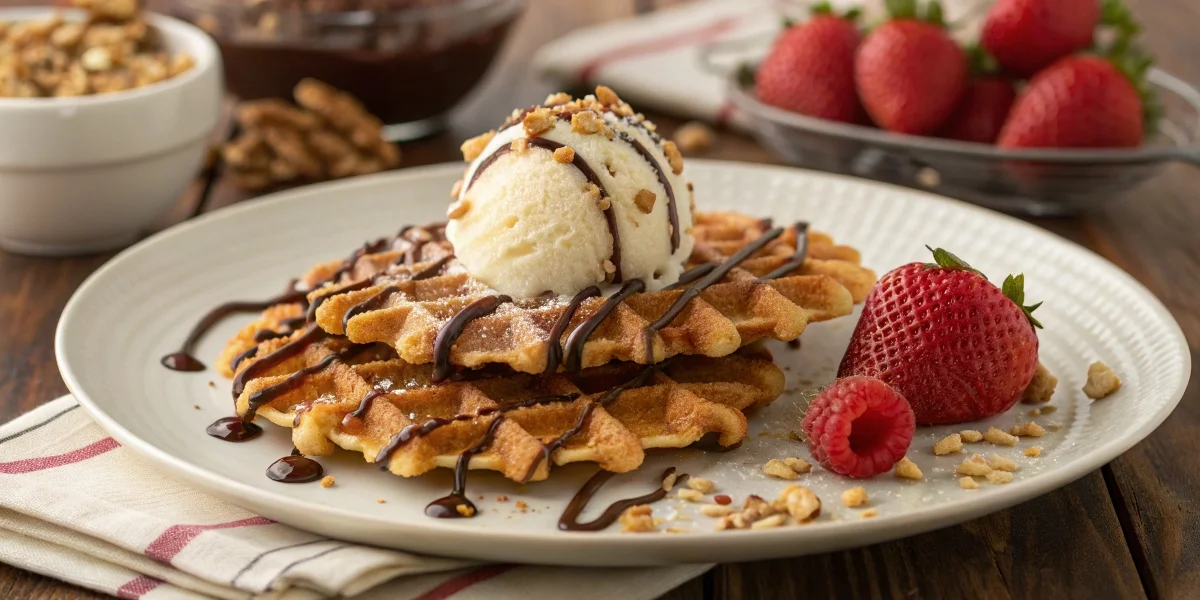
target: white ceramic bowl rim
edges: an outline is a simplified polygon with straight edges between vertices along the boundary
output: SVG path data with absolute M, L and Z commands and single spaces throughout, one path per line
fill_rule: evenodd
M 182 42 L 197 64 L 191 69 L 174 77 L 142 87 L 118 92 L 69 97 L 33 98 L 20 98 L 0 97 L 0 110 L 13 109 L 59 111 L 63 108 L 93 106 L 122 101 L 163 92 L 187 85 L 217 64 L 220 56 L 215 42 L 206 32 L 187 22 L 157 13 L 146 12 L 147 20 L 161 33 L 169 38 Z M 0 21 L 24 21 L 45 17 L 57 12 L 68 18 L 81 16 L 86 13 L 79 9 L 68 9 L 52 7 L 13 7 L 0 9 Z

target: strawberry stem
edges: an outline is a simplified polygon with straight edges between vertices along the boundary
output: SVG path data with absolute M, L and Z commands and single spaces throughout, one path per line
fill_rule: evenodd
M 960 270 L 972 272 L 986 278 L 981 272 L 973 268 L 965 261 L 948 251 L 942 248 L 933 248 L 927 245 L 926 247 L 932 254 L 934 258 L 934 263 L 926 263 L 924 267 L 928 269 L 939 268 L 953 270 Z
M 1162 109 L 1155 91 L 1147 80 L 1147 75 L 1154 62 L 1154 58 L 1150 55 L 1136 42 L 1141 30 L 1141 25 L 1134 17 L 1131 10 L 1119 0 L 1103 0 L 1100 23 L 1103 29 L 1107 30 L 1108 36 L 1097 36 L 1098 40 L 1094 49 L 1098 54 L 1106 58 L 1131 81 L 1141 97 L 1143 109 L 1143 123 L 1147 136 L 1155 132 L 1162 114 Z
M 1014 302 L 1023 312 L 1033 327 L 1040 329 L 1043 328 L 1042 324 L 1031 314 L 1042 305 L 1042 302 L 1029 306 L 1024 304 L 1025 297 L 1024 292 L 1024 277 L 1022 273 L 1015 276 L 1009 274 L 1004 281 L 1001 288 L 1004 295 Z
M 820 1 L 810 7 L 810 14 L 814 16 L 835 16 L 854 22 L 861 16 L 862 8 L 857 6 L 849 8 L 844 13 L 837 13 L 831 3 L 827 1 Z

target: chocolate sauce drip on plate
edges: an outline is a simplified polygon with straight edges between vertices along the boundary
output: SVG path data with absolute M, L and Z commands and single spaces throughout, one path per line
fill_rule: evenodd
M 488 315 L 492 313 L 505 303 L 511 302 L 512 298 L 506 295 L 495 295 L 482 298 L 469 305 L 446 322 L 439 331 L 435 339 L 434 350 L 435 365 L 432 376 L 433 381 L 440 382 L 447 378 L 451 373 L 450 352 L 453 345 L 464 329 L 471 321 Z
M 593 332 L 613 311 L 622 302 L 632 295 L 644 291 L 645 285 L 643 281 L 635 279 L 626 283 L 612 296 L 608 298 L 600 308 L 576 328 L 568 337 L 564 350 L 566 355 L 564 368 L 571 373 L 577 373 L 581 368 L 583 347 Z
M 466 479 L 470 459 L 475 455 L 488 449 L 494 438 L 498 428 L 505 416 L 501 415 L 493 419 L 484 436 L 478 444 L 460 454 L 456 464 L 454 476 L 454 485 L 451 493 L 430 503 L 425 510 L 426 515 L 435 518 L 460 518 L 473 516 L 477 511 L 475 506 L 465 495 Z M 466 507 L 460 511 L 459 506 Z
M 258 312 L 277 304 L 286 304 L 304 302 L 305 292 L 292 289 L 280 295 L 260 301 L 237 301 L 221 304 L 204 315 L 189 333 L 178 351 L 161 357 L 161 364 L 168 369 L 179 371 L 202 371 L 206 366 L 192 355 L 196 344 L 202 336 L 223 319 L 233 314 Z
M 263 431 L 261 427 L 253 423 L 244 421 L 235 416 L 229 416 L 217 420 L 207 427 L 206 431 L 208 435 L 229 442 L 245 442 L 259 437 Z
M 304 483 L 319 480 L 323 475 L 323 469 L 320 463 L 304 456 L 293 453 L 293 454 L 279 459 L 270 465 L 266 472 L 269 479 L 284 483 Z
M 661 317 L 645 328 L 644 333 L 645 355 L 648 362 L 652 361 L 653 353 L 653 344 L 656 333 L 671 323 L 685 309 L 687 305 L 705 289 L 724 278 L 732 269 L 755 253 L 783 232 L 783 228 L 774 228 L 765 233 L 753 242 L 743 247 L 688 287 L 664 313 Z
M 547 351 L 547 362 L 544 373 L 554 373 L 562 362 L 563 354 L 561 337 L 570 323 L 581 304 L 586 300 L 600 295 L 600 289 L 596 286 L 591 286 L 581 291 L 573 297 L 550 330 Z
M 244 390 L 246 382 L 303 351 L 307 346 L 321 339 L 327 335 L 324 331 L 315 326 L 310 326 L 299 336 L 259 359 L 237 374 L 233 380 L 232 393 L 235 402 Z
M 655 172 L 658 180 L 667 194 L 667 204 L 670 227 L 671 252 L 674 253 L 679 247 L 681 236 L 675 193 L 671 184 L 657 159 L 637 139 L 625 132 L 619 132 L 618 136 L 627 143 L 651 165 Z
M 807 222 L 797 222 L 794 227 L 795 231 L 796 239 L 795 245 L 796 249 L 791 258 L 784 264 L 772 271 L 758 278 L 755 282 L 763 282 L 781 277 L 803 266 L 807 256 L 809 238 L 807 233 L 809 225 Z
M 661 483 L 653 492 L 633 498 L 618 500 L 605 509 L 598 517 L 588 522 L 580 523 L 577 519 L 600 488 L 613 477 L 616 473 L 601 470 L 588 480 L 571 500 L 558 522 L 558 529 L 566 531 L 600 531 L 614 523 L 625 510 L 633 506 L 654 502 L 666 497 L 668 491 Z M 660 480 L 665 483 L 668 478 L 675 473 L 675 467 L 665 469 Z M 687 480 L 688 475 L 682 474 L 676 480 L 676 484 Z
M 258 409 L 283 394 L 299 387 L 305 378 L 328 368 L 341 357 L 337 354 L 331 354 L 320 361 L 291 374 L 282 381 L 252 393 L 248 399 L 247 409 L 243 417 L 245 420 L 253 419 Z
M 622 282 L 621 255 L 621 249 L 615 209 L 610 201 L 609 207 L 603 211 L 613 241 L 610 259 L 616 269 L 612 283 L 618 283 Z M 596 173 L 585 160 L 580 153 L 576 152 L 572 163 L 584 176 L 586 180 L 598 188 L 602 197 L 610 197 Z M 469 189 L 482 173 L 500 157 L 511 152 L 511 145 L 501 147 L 481 162 L 475 170 L 464 189 Z M 529 145 L 539 147 L 552 152 L 565 145 L 540 137 L 527 139 Z

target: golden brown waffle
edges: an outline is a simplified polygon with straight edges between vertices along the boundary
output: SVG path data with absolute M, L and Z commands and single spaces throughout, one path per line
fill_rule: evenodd
M 765 352 L 746 350 L 726 358 L 679 357 L 653 368 L 619 362 L 574 374 L 532 375 L 511 372 L 475 380 L 432 382 L 430 365 L 412 365 L 396 359 L 367 362 L 372 356 L 349 354 L 360 349 L 337 337 L 314 342 L 293 356 L 265 370 L 252 367 L 256 359 L 248 359 L 239 367 L 260 371 L 248 380 L 236 403 L 238 414 L 245 417 L 253 402 L 257 415 L 281 426 L 293 427 L 293 444 L 305 455 L 329 455 L 337 447 L 362 453 L 368 462 L 386 460 L 389 471 L 402 476 L 416 476 L 438 467 L 454 467 L 459 455 L 477 447 L 500 416 L 486 449 L 470 457 L 469 468 L 495 470 L 516 481 L 542 480 L 550 474 L 547 458 L 555 464 L 591 461 L 614 473 L 633 470 L 643 462 L 645 448 L 683 448 L 712 435 L 722 447 L 739 443 L 747 433 L 744 411 L 769 404 L 783 392 L 784 376 Z M 403 443 L 395 442 L 400 431 L 416 431 L 433 418 L 451 421 Z M 602 406 L 598 403 L 613 389 L 642 375 L 641 380 Z M 294 336 L 263 342 L 267 353 L 305 334 L 299 331 Z M 552 402 L 528 405 L 532 399 L 571 394 Z M 360 413 L 356 413 L 368 395 L 375 396 Z M 395 451 L 380 454 L 391 443 Z
M 676 355 L 723 356 L 759 339 L 793 340 L 799 336 L 808 323 L 850 314 L 853 303 L 864 299 L 875 281 L 874 273 L 860 265 L 857 250 L 835 244 L 826 234 L 808 233 L 808 255 L 802 266 L 786 276 L 763 282 L 754 280 L 788 263 L 795 251 L 796 231 L 790 228 L 697 297 L 669 325 L 652 334 L 649 347 L 645 342 L 646 327 L 661 316 L 684 291 L 674 290 L 633 294 L 602 321 L 583 345 L 578 367 L 585 368 L 616 360 L 651 364 Z M 345 335 L 355 343 L 383 342 L 395 348 L 400 358 L 415 365 L 435 362 L 435 339 L 449 320 L 471 304 L 494 295 L 494 291 L 465 273 L 454 260 L 443 261 L 452 251 L 445 241 L 422 246 L 416 264 L 395 264 L 402 252 L 388 249 L 366 254 L 351 262 L 353 268 L 336 282 L 311 293 L 317 324 L 328 333 Z M 449 352 L 449 364 L 470 368 L 502 363 L 525 373 L 545 373 L 552 353 L 551 332 L 569 305 L 558 298 L 530 298 L 502 304 L 492 313 L 468 322 Z M 756 219 L 732 213 L 698 213 L 694 232 L 697 239 L 692 266 L 723 259 L 759 237 L 770 226 Z M 589 298 L 580 305 L 557 341 L 564 346 L 571 333 L 601 308 L 606 298 Z M 358 311 L 347 320 L 347 313 L 366 302 L 372 310 Z M 319 274 L 326 278 L 337 262 L 321 266 Z M 432 276 L 413 281 L 415 272 Z M 321 278 L 310 273 L 309 281 Z

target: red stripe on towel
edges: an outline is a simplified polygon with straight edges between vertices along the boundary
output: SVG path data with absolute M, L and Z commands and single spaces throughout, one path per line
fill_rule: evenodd
M 205 531 L 242 527 L 274 524 L 272 520 L 262 517 L 252 517 L 235 521 L 208 525 L 175 525 L 168 528 L 157 538 L 148 545 L 144 553 L 148 557 L 161 562 L 168 563 L 189 544 L 192 540 Z
M 119 598 L 130 600 L 137 600 L 143 595 L 148 593 L 164 583 L 163 581 L 149 576 L 142 575 L 131 580 L 123 585 L 115 591 L 115 595 Z
M 113 438 L 108 437 L 82 448 L 63 454 L 44 457 L 26 459 L 12 462 L 0 463 L 0 474 L 17 474 L 35 472 L 79 462 L 104 453 L 120 446 Z
M 502 574 L 516 567 L 516 565 L 490 565 L 460 574 L 447 580 L 425 593 L 412 600 L 446 600 L 461 591 L 472 586 Z

